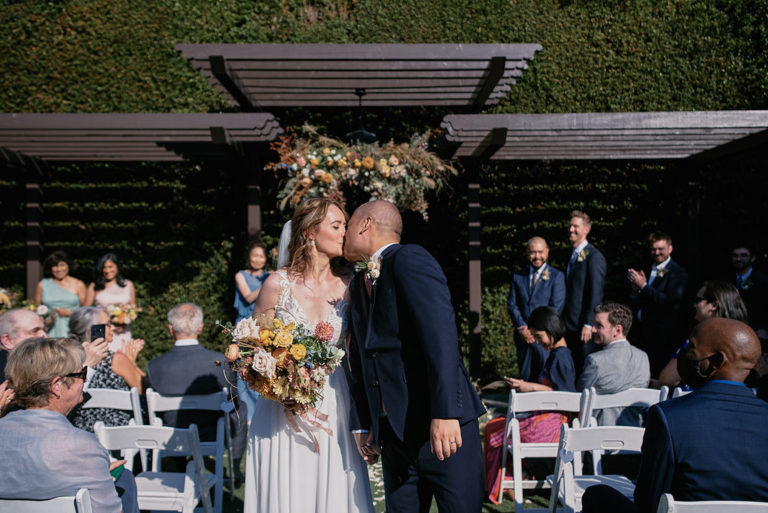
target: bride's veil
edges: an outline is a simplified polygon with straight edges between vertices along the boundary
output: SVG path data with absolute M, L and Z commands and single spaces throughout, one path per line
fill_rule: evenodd
M 277 269 L 287 266 L 289 263 L 289 246 L 291 235 L 291 229 L 292 223 L 289 219 L 284 225 L 282 229 L 278 244 Z

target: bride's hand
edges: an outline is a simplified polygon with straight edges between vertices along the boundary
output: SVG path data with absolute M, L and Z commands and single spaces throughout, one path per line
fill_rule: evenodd
M 370 465 L 375 464 L 378 460 L 380 453 L 374 442 L 374 436 L 372 430 L 367 433 L 361 432 L 357 432 L 353 433 L 353 437 L 356 443 L 359 453 L 366 463 Z
M 281 402 L 285 409 L 290 412 L 294 414 L 299 414 L 303 412 L 303 407 L 304 406 L 293 400 L 286 400 Z

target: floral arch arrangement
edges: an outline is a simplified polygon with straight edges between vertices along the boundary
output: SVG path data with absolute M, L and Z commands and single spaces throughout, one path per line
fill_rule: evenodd
M 320 135 L 312 126 L 303 125 L 300 136 L 290 130 L 271 146 L 279 155 L 280 161 L 267 164 L 266 169 L 273 171 L 284 181 L 278 196 L 280 209 L 298 205 L 304 198 L 327 197 L 345 204 L 353 198 L 365 201 L 370 198 L 385 199 L 394 203 L 399 209 L 419 212 L 427 220 L 428 203 L 426 196 L 429 191 L 438 191 L 448 186 L 449 176 L 458 174 L 457 169 L 429 151 L 430 145 L 436 134 L 432 132 L 413 137 L 409 143 L 396 144 L 392 141 L 382 146 L 377 143 L 348 145 L 340 140 Z

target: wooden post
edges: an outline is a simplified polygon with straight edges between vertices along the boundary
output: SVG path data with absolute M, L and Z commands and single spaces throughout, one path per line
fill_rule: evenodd
M 481 246 L 480 233 L 481 229 L 480 212 L 480 185 L 479 170 L 477 165 L 473 165 L 469 171 L 470 175 L 468 187 L 468 214 L 469 292 L 469 330 L 470 352 L 470 374 L 477 377 L 480 373 L 482 344 L 481 333 L 482 304 L 481 263 Z
M 40 185 L 42 174 L 39 163 L 33 162 L 27 169 L 26 175 L 25 192 L 26 260 L 26 293 L 29 300 L 33 299 L 36 286 L 42 278 L 42 263 L 41 228 L 40 224 L 42 208 L 42 193 Z

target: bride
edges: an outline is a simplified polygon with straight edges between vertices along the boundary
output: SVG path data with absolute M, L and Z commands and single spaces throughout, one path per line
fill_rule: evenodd
M 348 385 L 343 369 L 339 367 L 327 380 L 321 401 L 316 405 L 318 411 L 328 416 L 327 425 L 332 434 L 313 427 L 300 416 L 292 417 L 301 429 L 297 432 L 288 421 L 290 414 L 282 404 L 257 396 L 251 423 L 247 458 L 244 509 L 246 513 L 334 513 L 355 512 L 374 513 L 366 465 L 359 454 L 349 429 L 348 415 L 350 403 Z M 254 305 L 254 314 L 264 313 L 288 322 L 297 322 L 311 329 L 324 320 L 334 327 L 333 343 L 340 346 L 345 342 L 348 322 L 346 290 L 350 275 L 335 265 L 335 259 L 342 256 L 347 215 L 338 204 L 329 199 L 308 199 L 298 206 L 292 220 L 288 265 L 270 275 Z M 313 434 L 319 443 L 318 452 L 312 438 Z

